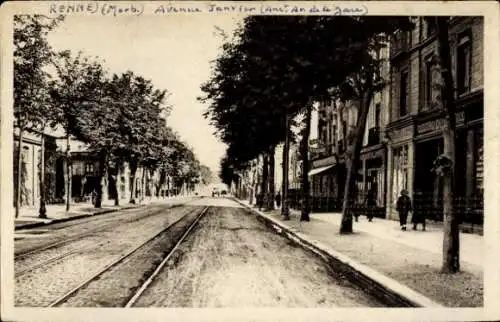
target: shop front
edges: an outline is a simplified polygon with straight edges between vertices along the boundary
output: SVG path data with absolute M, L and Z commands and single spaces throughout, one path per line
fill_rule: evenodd
M 456 211 L 461 217 L 461 221 L 476 224 L 482 224 L 483 218 L 483 133 L 482 106 L 471 104 L 458 109 L 455 116 L 456 121 L 455 160 L 456 164 L 454 201 Z M 414 202 L 424 202 L 428 219 L 439 221 L 443 220 L 443 179 L 433 172 L 433 163 L 436 157 L 444 153 L 443 132 L 445 125 L 445 119 L 442 115 L 435 119 L 419 121 L 416 127 L 415 146 L 415 179 L 413 183 L 414 191 L 420 193 L 422 199 Z
M 387 132 L 389 140 L 387 147 L 387 175 L 386 182 L 387 186 L 386 201 L 386 218 L 397 220 L 399 217 L 396 210 L 396 203 L 402 190 L 406 190 L 411 197 L 413 193 L 414 146 L 413 138 L 414 134 L 414 125 L 411 119 L 401 122 L 395 126 L 389 127 Z
M 339 185 L 337 173 L 337 159 L 335 155 L 321 159 L 312 161 L 312 168 L 308 174 L 311 180 L 312 192 L 312 205 L 311 210 L 314 212 L 319 212 L 338 211 L 340 205 L 341 208 L 341 202 L 339 202 Z
M 385 217 L 385 206 L 386 200 L 385 196 L 386 186 L 386 148 L 381 144 L 366 148 L 361 151 L 362 171 L 362 185 L 357 189 L 362 192 L 359 196 L 363 198 L 362 202 L 366 203 L 369 199 L 376 207 L 376 211 L 375 216 L 380 217 Z

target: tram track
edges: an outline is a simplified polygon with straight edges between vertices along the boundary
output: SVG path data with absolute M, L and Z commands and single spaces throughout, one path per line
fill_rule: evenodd
M 15 262 L 42 252 L 51 249 L 66 245 L 78 240 L 89 237 L 116 227 L 116 223 L 115 219 L 128 214 L 118 213 L 111 217 L 107 217 L 105 220 L 104 225 L 94 229 L 90 229 L 84 232 L 70 235 L 69 237 L 63 236 L 65 235 L 59 237 L 64 239 L 60 240 L 37 247 L 28 249 L 24 251 L 20 251 L 14 255 Z M 151 212 L 151 208 L 147 209 L 141 209 L 140 213 L 135 213 L 132 218 L 128 218 L 120 222 L 120 224 L 127 224 L 136 222 L 146 218 L 162 214 L 166 211 L 172 209 L 183 206 L 185 204 L 177 204 L 167 207 L 161 207 Z M 73 228 L 80 225 L 73 225 L 66 228 Z
M 191 212 L 181 217 L 146 240 L 128 250 L 119 257 L 110 261 L 100 269 L 81 282 L 75 287 L 50 303 L 47 307 L 72 306 L 81 306 L 90 307 L 95 306 L 118 307 L 130 307 L 136 301 L 169 259 L 178 247 L 208 210 L 208 206 L 199 212 Z M 120 291 L 110 293 L 109 288 L 118 287 L 121 285 L 128 285 Z M 96 296 L 96 292 L 101 292 L 106 299 Z M 163 258 L 158 266 L 159 257 Z M 128 282 L 119 281 L 128 278 Z M 156 268 L 151 274 L 152 267 Z M 168 245 L 176 243 L 173 247 Z M 132 288 L 133 294 L 129 294 Z

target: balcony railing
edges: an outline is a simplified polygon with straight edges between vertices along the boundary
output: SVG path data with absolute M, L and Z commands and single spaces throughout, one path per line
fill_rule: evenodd
M 370 146 L 375 145 L 380 143 L 380 128 L 378 127 L 374 127 L 368 130 L 368 146 Z
M 400 32 L 392 36 L 393 37 L 391 43 L 390 52 L 390 56 L 393 57 L 401 53 L 406 52 L 409 50 L 410 44 L 410 38 L 408 33 L 406 32 Z

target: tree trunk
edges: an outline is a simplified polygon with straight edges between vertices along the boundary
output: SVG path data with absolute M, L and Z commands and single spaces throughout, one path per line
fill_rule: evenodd
M 44 132 L 45 126 L 42 127 L 41 136 L 41 140 L 40 173 L 40 199 L 39 218 L 47 218 L 46 212 L 45 197 L 45 139 Z
M 275 148 L 273 145 L 270 149 L 269 154 L 269 189 L 267 206 L 267 210 L 274 210 L 275 185 Z
M 344 191 L 344 196 L 342 210 L 342 217 L 340 229 L 341 234 L 353 233 L 352 211 L 352 207 L 354 196 L 353 194 L 355 182 L 355 175 L 357 172 L 357 160 L 359 159 L 366 125 L 367 116 L 369 111 L 369 107 L 373 96 L 372 84 L 367 82 L 366 87 L 362 96 L 354 137 L 352 144 L 349 144 L 346 152 L 346 162 L 347 172 Z
M 282 202 L 281 213 L 284 220 L 290 220 L 289 213 L 288 199 L 289 175 L 289 148 L 290 150 L 289 141 L 290 137 L 289 136 L 290 132 L 288 114 L 285 117 L 285 124 L 286 132 L 283 150 L 282 171 L 283 175 L 282 190 Z
M 115 194 L 115 203 L 114 201 L 115 206 L 119 206 L 119 189 L 118 184 L 119 172 L 116 172 L 118 173 L 114 176 L 112 176 L 113 180 L 114 180 Z
M 146 172 L 145 168 L 142 168 L 141 188 L 141 203 L 144 199 L 145 201 L 145 186 L 146 188 L 145 176 Z
M 24 130 L 23 127 L 19 127 L 19 135 L 18 140 L 19 138 L 18 147 L 18 152 L 17 173 L 17 180 L 15 208 L 15 218 L 18 218 L 19 216 L 21 204 L 22 178 L 22 164 L 23 160 L 22 145 L 23 134 Z
M 136 178 L 137 164 L 131 162 L 130 165 L 131 177 L 131 181 L 130 186 L 131 184 L 131 190 L 129 203 L 133 204 L 137 203 L 135 202 L 136 184 Z
M 101 151 L 99 154 L 99 180 L 97 187 L 95 204 L 95 208 L 101 208 L 102 204 L 103 194 L 103 181 L 105 177 L 106 169 L 106 156 L 105 152 Z
M 70 146 L 69 131 L 70 130 L 66 129 L 66 144 L 67 142 L 66 151 L 66 202 L 66 211 L 69 211 L 70 207 L 71 197 L 71 157 Z
M 447 114 L 446 124 L 443 132 L 444 154 L 451 162 L 451 167 L 450 171 L 444 174 L 443 187 L 443 221 L 444 225 L 443 230 L 443 258 L 442 271 L 446 273 L 454 273 L 459 272 L 460 268 L 459 253 L 459 219 L 454 210 L 455 177 L 455 170 L 456 162 L 455 157 L 456 153 L 455 140 L 456 123 L 455 116 L 455 101 L 453 89 L 453 81 L 451 73 L 451 53 L 449 45 L 448 26 L 447 18 L 443 17 L 438 17 L 436 22 L 438 34 L 438 45 L 439 59 L 441 67 L 441 75 L 443 79 L 444 85 L 441 89 L 441 94 L 444 110 Z
M 267 205 L 268 188 L 269 186 L 268 182 L 269 178 L 269 157 L 266 152 L 263 155 L 263 169 L 261 187 L 261 193 L 263 198 L 262 203 L 264 207 Z
M 250 171 L 252 177 L 250 182 L 249 193 L 249 205 L 252 205 L 254 200 L 254 192 L 255 176 L 255 172 L 254 165 L 252 165 Z
M 313 106 L 311 101 L 307 107 L 306 112 L 305 123 L 305 127 L 302 133 L 301 147 L 302 167 L 302 205 L 300 221 L 310 221 L 309 213 L 310 215 L 310 186 L 308 174 L 309 170 L 309 140 L 311 125 L 311 120 L 312 110 Z

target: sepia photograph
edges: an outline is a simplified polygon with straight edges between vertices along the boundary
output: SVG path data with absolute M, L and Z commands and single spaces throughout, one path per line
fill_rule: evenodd
M 497 157 L 498 113 L 484 111 L 491 108 L 491 80 L 487 60 L 499 58 L 486 52 L 488 21 L 498 25 L 498 16 L 486 18 L 488 6 L 469 11 L 431 10 L 405 13 L 400 7 L 376 11 L 371 3 L 293 2 L 149 2 L 77 1 L 73 2 L 40 2 L 32 8 L 26 3 L 2 5 L 2 107 L 1 118 L 2 292 L 2 310 L 53 308 L 274 309 L 381 309 L 377 315 L 342 315 L 342 320 L 389 320 L 381 314 L 405 307 L 415 321 L 431 321 L 432 315 L 420 316 L 415 309 L 428 309 L 454 320 L 443 312 L 452 308 L 462 322 L 477 313 L 478 319 L 488 320 L 486 299 L 488 285 L 500 282 L 494 255 L 499 253 L 498 232 L 497 200 L 485 191 L 498 185 Z M 25 320 L 10 314 L 6 320 Z M 75 321 L 77 312 L 65 317 Z

